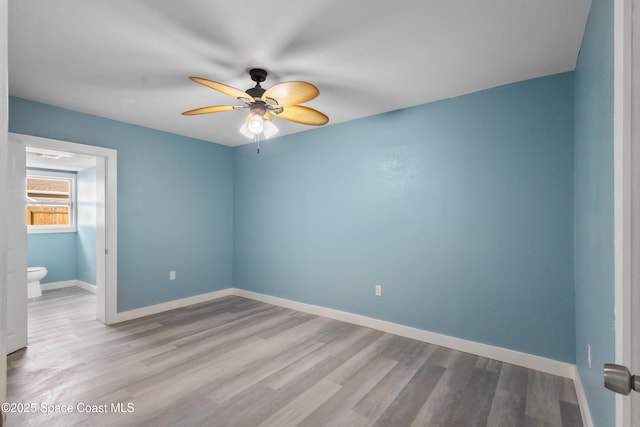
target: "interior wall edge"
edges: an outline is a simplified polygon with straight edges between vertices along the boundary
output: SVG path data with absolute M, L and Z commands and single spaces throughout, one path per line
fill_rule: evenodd
M 594 427 L 595 425 L 593 421 L 589 407 L 588 401 L 585 390 L 580 377 L 579 371 L 574 364 L 573 371 L 573 377 L 572 377 L 576 391 L 577 399 L 581 414 L 584 427 Z
M 75 286 L 85 290 L 92 293 L 97 293 L 97 286 L 87 282 L 85 282 L 81 280 L 76 279 L 75 282 Z

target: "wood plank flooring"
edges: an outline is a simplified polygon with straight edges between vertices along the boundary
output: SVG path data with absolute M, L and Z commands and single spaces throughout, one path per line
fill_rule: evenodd
M 346 323 L 302 313 L 238 297 L 230 297 L 108 327 L 95 321 L 95 296 L 75 287 L 44 292 L 43 297 L 29 303 L 29 347 L 8 356 L 8 402 L 35 405 L 35 413 L 8 413 L 7 426 L 298 426 L 527 426 L 565 427 L 582 425 L 573 382 L 563 378 Z M 47 414 L 45 410 L 62 411 L 69 404 L 72 412 Z

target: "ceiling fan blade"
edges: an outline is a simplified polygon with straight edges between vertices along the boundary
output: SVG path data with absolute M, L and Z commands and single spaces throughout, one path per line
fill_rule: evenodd
M 245 108 L 244 106 L 207 106 L 209 107 L 204 107 L 191 110 L 183 112 L 182 115 L 195 115 L 212 113 L 228 111 Z
M 231 96 L 237 99 L 246 99 L 251 102 L 255 102 L 255 99 L 244 91 L 221 83 L 197 77 L 188 77 L 193 81 L 203 85 L 227 95 Z
M 309 125 L 320 126 L 328 123 L 329 119 L 326 115 L 314 109 L 308 107 L 297 105 L 290 106 L 284 106 L 282 112 L 276 115 L 277 117 L 298 123 Z
M 269 99 L 273 99 L 280 105 L 285 105 L 283 106 L 300 104 L 311 100 L 318 96 L 319 92 L 318 88 L 310 83 L 299 81 L 291 81 L 278 84 L 266 90 L 261 99 L 266 102 Z

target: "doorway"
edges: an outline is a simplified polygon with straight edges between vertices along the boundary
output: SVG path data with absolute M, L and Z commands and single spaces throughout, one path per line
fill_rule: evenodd
M 15 150 L 21 150 L 25 153 L 28 146 L 31 151 L 42 151 L 47 150 L 72 154 L 80 158 L 92 158 L 95 162 L 95 225 L 95 284 L 97 308 L 96 319 L 104 324 L 112 324 L 117 322 L 117 150 L 45 138 L 10 133 L 9 138 Z M 15 342 L 18 348 L 6 348 L 9 353 L 27 345 L 26 328 L 26 318 L 27 302 L 25 293 L 16 293 L 15 302 L 8 297 L 7 305 L 9 318 L 19 319 L 15 331 L 8 330 L 6 334 L 21 335 Z M 26 244 L 27 234 L 23 233 L 23 251 L 26 259 Z M 26 207 L 21 205 L 22 217 L 22 230 L 24 230 L 24 214 Z M 26 179 L 26 161 L 24 171 L 20 175 L 23 183 Z
M 96 266 L 98 261 L 97 242 L 97 209 L 96 166 L 98 159 L 94 156 L 26 146 L 26 186 L 27 264 L 30 270 L 46 271 L 39 287 L 36 282 L 27 284 L 29 302 L 42 295 L 41 291 L 71 287 L 79 287 L 96 295 Z

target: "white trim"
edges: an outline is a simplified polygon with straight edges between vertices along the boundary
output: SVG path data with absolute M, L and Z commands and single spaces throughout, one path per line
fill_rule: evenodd
M 366 327 L 425 342 L 528 368 L 574 380 L 577 397 L 585 427 L 594 427 L 583 386 L 579 375 L 576 366 L 572 364 L 512 350 L 453 337 L 356 314 L 267 295 L 236 288 L 225 289 L 119 313 L 118 314 L 118 323 L 168 311 L 233 295 L 258 301 L 298 311 L 312 314 Z
M 234 288 L 233 295 L 239 296 L 291 309 L 334 319 L 429 343 L 489 358 L 511 364 L 517 365 L 560 376 L 573 379 L 576 365 L 534 355 L 445 335 L 377 319 L 342 311 L 285 299 Z
M 63 225 L 62 226 L 58 225 L 43 225 L 41 226 L 27 226 L 27 232 L 29 235 L 34 234 L 45 234 L 66 233 L 77 233 L 77 227 L 70 227 Z
M 76 280 L 69 280 L 65 281 L 62 281 L 45 283 L 40 285 L 42 291 L 46 291 L 50 290 L 59 289 L 76 286 Z
M 116 323 L 123 322 L 156 314 L 179 308 L 185 307 L 191 305 L 214 300 L 228 296 L 233 295 L 234 288 L 228 288 L 208 293 L 171 301 L 118 313 Z
M 429 343 L 528 368 L 568 378 L 573 380 L 584 426 L 589 427 L 594 427 L 585 392 L 576 365 L 512 350 L 439 334 L 411 327 L 351 313 L 253 292 L 237 288 L 226 289 L 132 310 L 126 312 L 118 313 L 118 323 L 160 313 L 194 304 L 206 302 L 233 295 L 258 301 L 298 311 L 325 317 Z
M 50 290 L 66 288 L 71 287 L 77 287 L 88 291 L 95 294 L 96 292 L 96 286 L 90 284 L 79 280 L 69 280 L 65 281 L 62 281 L 46 283 L 40 285 L 42 291 L 46 291 Z
M 97 172 L 102 170 L 105 181 L 104 188 L 106 194 L 104 194 L 105 214 L 104 222 L 105 232 L 97 234 L 97 242 L 101 242 L 105 250 L 105 261 L 101 271 L 98 263 L 96 272 L 104 271 L 104 284 L 100 286 L 100 278 L 103 275 L 97 275 L 97 288 L 98 292 L 104 292 L 104 322 L 108 325 L 116 322 L 118 317 L 117 308 L 117 264 L 118 254 L 117 233 L 118 227 L 117 218 L 117 150 L 111 150 L 113 154 L 104 157 L 104 163 L 97 162 Z
M 77 232 L 77 174 L 68 172 L 59 172 L 38 170 L 26 169 L 26 178 L 37 178 L 50 180 L 55 179 L 61 181 L 69 181 L 70 190 L 69 191 L 69 202 L 30 202 L 28 199 L 28 189 L 25 195 L 26 201 L 26 207 L 33 206 L 57 206 L 68 207 L 69 211 L 69 225 L 27 225 L 27 234 L 34 234 L 63 233 L 73 233 Z
M 75 280 L 75 286 L 82 289 L 95 294 L 97 293 L 96 286 L 89 283 L 78 280 Z
M 105 193 L 104 198 L 104 228 L 98 223 L 98 232 L 96 238 L 96 287 L 98 302 L 96 316 L 98 320 L 108 325 L 116 323 L 118 318 L 117 307 L 117 150 L 108 148 L 40 137 L 14 133 L 9 133 L 9 138 L 23 143 L 27 146 L 83 154 L 96 157 L 96 181 L 104 180 Z M 100 208 L 98 214 L 100 220 Z M 99 255 L 105 253 L 104 257 Z
M 576 378 L 576 370 L 575 365 L 526 353 L 449 336 L 394 323 L 347 312 L 271 296 L 236 288 L 225 289 L 119 313 L 117 322 L 122 322 L 160 313 L 194 304 L 205 302 L 232 295 L 238 296 L 278 306 L 358 325 L 433 344 L 524 367 L 572 379 Z
M 578 404 L 580 408 L 583 424 L 584 427 L 594 427 L 594 425 L 585 391 L 578 371 L 574 365 L 573 379 L 577 397 Z
M 8 258 L 8 232 L 7 228 L 9 211 L 8 202 L 8 172 L 9 167 L 8 152 L 8 53 L 8 1 L 0 0 L 0 132 L 0 312 L 7 313 Z M 6 402 L 6 376 L 7 372 L 6 351 L 6 335 L 7 331 L 6 318 L 4 313 L 0 320 L 0 402 Z M 3 426 L 6 420 L 4 412 L 0 411 L 0 421 Z
M 628 0 L 614 0 L 614 153 L 614 290 L 615 334 L 615 363 L 632 367 L 631 352 L 632 335 L 631 302 L 631 166 L 631 92 L 632 30 L 632 2 Z M 631 425 L 631 410 L 629 398 L 618 394 L 615 400 L 616 427 L 626 427 Z

